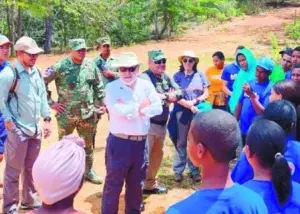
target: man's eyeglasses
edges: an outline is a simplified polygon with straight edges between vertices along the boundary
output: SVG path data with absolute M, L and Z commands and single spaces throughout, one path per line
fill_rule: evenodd
M 194 62 L 196 60 L 192 59 L 183 59 L 183 62 L 186 63 L 190 63 L 190 64 Z
M 155 61 L 153 62 L 156 64 L 165 64 L 167 60 L 164 58 L 163 59 Z
M 124 72 L 128 71 L 131 72 L 135 72 L 138 66 L 134 66 L 132 67 L 120 67 L 119 70 L 120 72 Z
M 26 52 L 22 52 L 24 53 L 31 58 L 36 58 L 40 55 L 38 54 L 31 54 Z

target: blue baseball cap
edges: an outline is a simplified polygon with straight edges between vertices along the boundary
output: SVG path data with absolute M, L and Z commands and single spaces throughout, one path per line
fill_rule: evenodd
M 273 60 L 271 58 L 267 57 L 261 57 L 261 58 L 257 60 L 257 66 L 258 66 L 264 69 L 270 73 L 271 73 L 275 66 L 275 64 Z

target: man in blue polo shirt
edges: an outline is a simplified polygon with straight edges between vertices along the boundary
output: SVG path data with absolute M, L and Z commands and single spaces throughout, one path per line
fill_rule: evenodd
M 2 35 L 0 35 L 0 73 L 7 65 L 8 67 L 9 63 L 7 60 L 9 56 L 11 43 L 6 36 Z M 2 161 L 3 157 L 4 147 L 4 143 L 6 139 L 7 135 L 5 130 L 3 118 L 1 112 L 0 113 L 0 162 Z M 2 185 L 1 183 L 0 185 Z
M 239 103 L 236 108 L 235 113 L 236 118 L 239 122 L 243 140 L 244 144 L 249 127 L 251 126 L 253 120 L 257 115 L 261 115 L 269 102 L 269 97 L 273 84 L 269 79 L 270 74 L 274 68 L 274 63 L 271 59 L 267 57 L 263 57 L 257 61 L 256 74 L 256 79 L 250 81 L 243 86 L 243 92 L 240 98 Z

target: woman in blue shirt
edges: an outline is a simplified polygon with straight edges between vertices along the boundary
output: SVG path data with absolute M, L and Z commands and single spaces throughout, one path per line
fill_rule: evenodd
M 209 83 L 205 75 L 201 72 L 197 70 L 197 66 L 199 59 L 193 51 L 185 51 L 178 59 L 180 63 L 180 70 L 174 74 L 174 79 L 177 84 L 184 90 L 183 98 L 177 102 L 174 106 L 173 110 L 170 117 L 170 121 L 168 125 L 170 136 L 176 148 L 176 155 L 174 159 L 173 165 L 173 169 L 175 173 L 175 181 L 180 183 L 183 179 L 183 173 L 187 163 L 190 170 L 190 177 L 196 182 L 200 182 L 199 169 L 192 164 L 187 155 L 187 137 L 191 121 L 193 117 L 193 112 L 190 110 L 197 104 L 207 99 L 208 95 L 208 89 Z
M 285 132 L 276 122 L 268 120 L 262 119 L 254 122 L 250 128 L 246 141 L 246 145 L 244 149 L 247 158 L 254 171 L 254 178 L 243 185 L 247 187 L 262 196 L 268 209 L 269 213 L 300 213 L 300 184 L 291 181 L 291 175 L 289 165 L 287 159 L 283 156 L 287 145 Z
M 290 137 L 296 122 L 296 111 L 293 105 L 289 101 L 283 100 L 279 100 L 273 102 L 268 105 L 263 114 L 261 118 L 273 121 L 280 125 L 284 130 L 286 135 L 287 147 L 284 153 L 285 157 L 288 161 L 293 181 L 300 183 L 300 143 L 294 140 Z M 233 181 L 242 184 L 253 178 L 254 175 L 253 170 L 246 157 L 245 152 L 242 152 L 240 157 L 236 165 L 232 171 L 231 178 L 232 176 Z

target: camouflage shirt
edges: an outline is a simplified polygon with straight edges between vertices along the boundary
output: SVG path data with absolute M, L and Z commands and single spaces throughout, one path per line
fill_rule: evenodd
M 58 102 L 66 106 L 66 113 L 71 116 L 74 115 L 79 116 L 83 119 L 90 118 L 96 111 L 96 105 L 100 105 L 103 103 L 104 95 L 104 89 L 102 80 L 97 68 L 92 60 L 88 59 L 84 59 L 81 65 L 74 64 L 70 56 L 58 62 L 54 65 L 48 68 L 45 73 L 44 79 L 46 84 L 50 83 L 53 80 L 55 80 L 58 96 Z M 51 96 L 48 98 L 51 99 Z
M 98 57 L 94 58 L 94 61 L 100 72 L 100 73 L 102 76 L 104 86 L 106 86 L 106 84 L 114 80 L 119 76 L 117 68 L 112 67 L 112 63 L 114 63 L 116 59 L 112 57 L 110 57 L 107 59 L 106 60 L 101 57 L 102 56 L 96 56 Z M 108 69 L 115 73 L 116 78 L 111 77 L 109 78 L 105 77 L 103 73 L 104 69 L 105 70 Z

